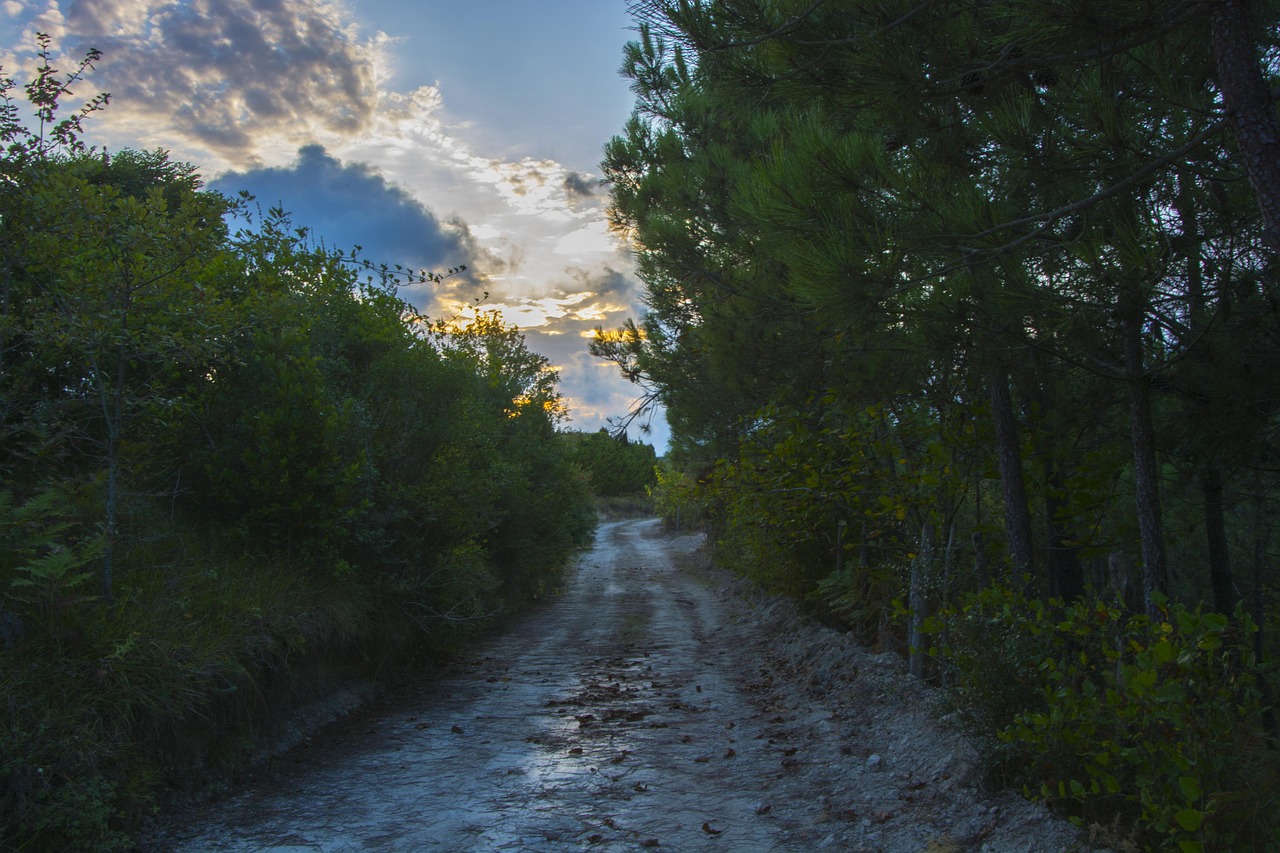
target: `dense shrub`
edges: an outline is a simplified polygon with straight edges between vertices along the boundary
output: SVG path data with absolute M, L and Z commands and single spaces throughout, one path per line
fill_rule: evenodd
M 1277 790 L 1266 779 L 1268 762 L 1252 760 L 1263 745 L 1256 669 L 1248 640 L 1253 627 L 1245 615 L 1234 618 L 1162 601 L 1155 622 L 1096 599 L 1066 605 L 1027 598 L 1006 588 L 992 587 L 969 596 L 963 605 L 933 623 L 936 636 L 945 622 L 950 645 L 942 650 L 946 664 L 956 669 L 955 700 L 976 731 L 991 745 L 1000 782 L 1012 782 L 1064 809 L 1081 822 L 1123 825 L 1120 834 L 1132 837 L 1145 848 L 1186 851 L 1252 850 L 1280 840 L 1280 824 L 1266 800 Z
M 587 473 L 593 493 L 600 497 L 641 496 L 655 483 L 656 452 L 651 445 L 628 441 L 625 434 L 615 437 L 603 429 L 593 433 L 567 432 L 562 435 L 569 445 L 571 459 Z
M 495 314 L 463 327 L 431 324 L 397 295 L 403 278 L 313 244 L 281 209 L 252 215 L 248 203 L 202 190 L 194 169 L 160 152 L 109 156 L 79 143 L 79 117 L 55 124 L 56 99 L 68 91 L 41 36 L 44 64 L 27 90 L 47 134 L 22 128 L 9 77 L 0 79 L 0 527 L 0 849 L 119 850 L 165 784 L 215 780 L 235 771 L 269 737 L 310 671 L 368 679 L 448 649 L 552 587 L 572 550 L 588 540 L 594 520 L 586 485 L 556 432 L 564 413 L 553 368 Z M 227 213 L 248 224 L 228 234 Z M 442 276 L 423 272 L 420 283 L 440 283 Z

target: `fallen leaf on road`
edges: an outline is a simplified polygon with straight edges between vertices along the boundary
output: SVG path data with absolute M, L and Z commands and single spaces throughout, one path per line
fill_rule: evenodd
M 717 835 L 721 834 L 724 830 L 719 830 L 712 827 L 709 822 L 705 822 L 702 826 L 703 832 L 712 835 Z
M 643 840 L 640 846 L 646 848 L 655 848 L 660 846 L 660 841 L 656 838 L 651 838 Z
M 732 748 L 728 748 L 723 757 L 726 759 L 730 759 L 736 757 L 736 752 Z
M 463 734 L 464 732 L 463 727 L 456 725 L 451 726 L 451 732 L 455 734 Z
M 766 804 L 762 803 L 755 806 L 755 814 L 760 815 L 768 813 L 771 809 L 771 804 Z

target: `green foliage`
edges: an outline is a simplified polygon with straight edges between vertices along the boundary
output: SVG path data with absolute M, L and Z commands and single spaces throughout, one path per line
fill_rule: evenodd
M 11 492 L 0 492 L 0 579 L 8 579 L 7 588 L 0 593 L 0 600 L 9 606 L 20 606 L 32 615 L 39 613 L 51 614 L 91 595 L 85 588 L 94 576 L 93 565 L 101 556 L 103 540 L 68 511 L 75 498 L 66 484 L 50 488 L 17 505 Z
M 655 483 L 656 453 L 651 445 L 626 441 L 625 435 L 615 438 L 604 429 L 594 433 L 581 433 L 567 432 L 562 434 L 569 443 L 572 460 L 589 475 L 593 494 L 604 497 L 615 497 L 644 494 Z
M 1014 562 L 1040 589 L 1077 596 L 1087 573 L 1102 583 L 1101 561 L 1142 550 L 1143 588 L 1197 597 L 1212 586 L 1219 610 L 1233 607 L 1225 535 L 1207 545 L 1201 532 L 1229 528 L 1236 554 L 1251 553 L 1250 532 L 1195 493 L 1197 477 L 1211 492 L 1225 471 L 1273 470 L 1277 363 L 1274 302 L 1254 199 L 1223 175 L 1239 175 L 1209 41 L 1210 10 L 1125 2 L 1099 16 L 1075 14 L 1052 2 L 969 4 L 954 8 L 905 2 L 650 2 L 633 4 L 642 25 L 623 65 L 637 95 L 634 116 L 605 150 L 616 225 L 634 236 L 649 313 L 619 330 L 599 333 L 592 347 L 669 408 L 673 462 L 701 480 L 722 459 L 757 503 L 725 501 L 744 542 L 770 547 L 793 536 L 832 540 L 831 489 L 805 483 L 805 465 L 772 464 L 755 485 L 755 447 L 789 454 L 777 432 L 795 426 L 796 442 L 821 441 L 823 408 L 876 409 L 907 424 L 901 458 L 911 467 L 930 446 L 942 449 L 918 466 L 939 482 L 928 507 L 914 489 L 868 483 L 872 501 L 960 524 L 954 564 L 974 567 L 982 583 Z M 1257 6 L 1257 43 L 1240 47 L 1251 56 L 1275 49 L 1277 4 Z M 773 503 L 798 520 L 787 534 L 769 526 Z M 1249 488 L 1238 474 L 1225 503 L 1241 506 Z M 993 530 L 991 518 L 1003 520 L 1006 541 L 972 542 Z M 811 464 L 820 481 L 840 479 L 820 457 Z M 1178 549 L 1176 572 L 1163 559 L 1165 541 Z M 862 473 L 855 445 L 848 469 Z M 773 424 L 772 411 L 795 423 Z
M 1155 623 L 1097 599 L 1067 604 L 1030 600 L 1006 588 L 992 587 L 973 595 L 931 627 L 937 635 L 944 621 L 950 633 L 945 662 L 957 669 L 956 701 L 978 732 L 998 744 L 999 770 L 1031 793 L 1049 800 L 1083 821 L 1106 825 L 1119 816 L 1152 848 L 1186 851 L 1252 849 L 1256 839 L 1280 830 L 1255 812 L 1267 794 L 1249 789 L 1251 775 L 1265 769 L 1266 760 L 1254 767 L 1249 757 L 1261 746 L 1260 709 L 1250 635 L 1254 628 L 1246 616 L 1237 613 L 1234 625 L 1226 616 L 1163 601 Z
M 1224 42 L 1222 22 L 1242 7 L 1122 2 L 1086 7 L 1044 0 L 974 3 L 641 0 L 631 5 L 641 27 L 623 62 L 637 99 L 632 119 L 605 150 L 614 224 L 634 238 L 648 315 L 611 332 L 599 331 L 592 349 L 667 408 L 674 438 L 657 494 L 666 515 L 688 492 L 704 506 L 722 561 L 770 585 L 808 598 L 876 642 L 893 614 L 936 615 L 937 674 L 984 734 L 998 770 L 1093 822 L 1119 813 L 1149 846 L 1207 850 L 1275 847 L 1275 760 L 1257 747 L 1277 732 L 1270 694 L 1274 637 L 1280 356 L 1273 237 L 1263 230 L 1274 191 L 1250 192 L 1249 137 L 1232 140 L 1224 56 L 1248 57 L 1260 79 L 1274 75 L 1280 5 L 1271 0 L 1248 7 L 1255 30 Z M 1248 638 L 1239 597 L 1260 627 L 1252 650 Z M 1090 603 L 1089 588 L 1124 601 L 1123 608 Z
M 691 529 L 705 521 L 708 513 L 703 494 L 698 485 L 689 475 L 666 464 L 656 466 L 654 473 L 655 482 L 647 491 L 654 501 L 655 510 L 667 525 L 677 530 Z
M 952 512 L 965 488 L 941 438 L 947 433 L 924 411 L 902 408 L 894 414 L 875 406 L 857 409 L 844 405 L 835 391 L 813 396 L 796 408 L 768 407 L 755 414 L 753 431 L 739 442 L 735 459 L 722 461 L 707 480 L 701 497 L 717 509 L 716 539 L 724 560 L 771 588 L 809 599 L 828 614 L 842 619 L 865 639 L 875 638 L 892 599 L 905 590 L 906 570 L 917 547 L 919 525 Z
M 388 617 L 373 606 L 368 594 L 350 582 L 339 585 L 281 561 L 247 560 L 215 539 L 206 539 L 186 525 L 161 524 L 164 512 L 147 512 L 155 523 L 152 541 L 125 543 L 120 562 L 133 568 L 121 578 L 121 593 L 110 607 L 95 599 L 62 600 L 56 613 L 24 611 L 23 633 L 0 660 L 0 731 L 0 764 L 6 771 L 7 795 L 0 805 L 0 844 L 28 850 L 92 850 L 129 849 L 128 835 L 149 812 L 162 783 L 191 786 L 212 770 L 232 772 L 238 765 L 215 766 L 224 727 L 247 719 L 249 730 L 264 740 L 281 708 L 268 706 L 264 688 L 271 675 L 308 652 L 363 637 L 362 654 L 381 654 L 370 641 Z
M 338 399 L 326 388 L 319 360 L 309 353 L 306 340 L 293 334 L 265 335 L 256 338 L 243 367 L 224 371 L 204 395 L 204 404 L 219 415 L 217 423 L 206 423 L 208 446 L 194 458 L 205 478 L 204 496 L 223 516 L 233 520 L 250 537 L 289 552 L 295 545 L 305 558 L 323 560 L 336 554 L 337 544 L 347 536 L 363 505 L 358 485 L 363 466 L 362 453 L 348 446 L 352 419 L 350 403 Z
M 879 562 L 866 566 L 849 562 L 818 580 L 810 597 L 819 603 L 823 609 L 851 628 L 865 643 L 880 639 L 872 631 L 878 631 L 884 622 L 888 604 L 903 593 L 909 569 L 901 564 Z
M 589 541 L 595 520 L 586 479 L 556 428 L 565 416 L 554 369 L 495 314 L 460 328 L 422 318 L 396 292 L 403 280 L 439 283 L 444 275 L 406 272 L 317 247 L 279 208 L 255 214 L 248 202 L 204 191 L 196 170 L 160 152 L 95 152 L 82 144 L 80 121 L 106 103 L 100 96 L 67 121 L 56 118 L 59 99 L 98 56 L 92 53 L 68 79 L 49 66 L 49 40 L 40 37 L 44 65 L 26 91 L 39 125 L 28 131 L 11 96 L 17 84 L 0 79 L 0 544 L 0 848 L 35 850 L 121 850 L 164 784 L 203 784 L 236 771 L 271 736 L 273 717 L 316 686 L 299 683 L 315 672 L 374 678 L 448 649 L 552 588 L 572 550 Z M 232 212 L 246 226 L 230 235 L 223 217 Z

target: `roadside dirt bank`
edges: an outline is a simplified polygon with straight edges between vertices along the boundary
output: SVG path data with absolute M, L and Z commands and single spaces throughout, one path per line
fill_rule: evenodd
M 248 786 L 197 813 L 170 815 L 145 839 L 145 851 L 506 851 L 864 851 L 868 853 L 1059 853 L 1088 850 L 1075 829 L 1015 795 L 984 792 L 977 777 L 977 756 L 960 735 L 938 721 L 930 691 L 909 678 L 893 655 L 872 656 L 846 636 L 802 619 L 792 602 L 752 592 L 749 585 L 694 558 L 699 536 L 667 537 L 654 520 L 602 524 L 594 547 L 571 571 L 563 593 L 446 674 L 355 712 L 264 768 Z

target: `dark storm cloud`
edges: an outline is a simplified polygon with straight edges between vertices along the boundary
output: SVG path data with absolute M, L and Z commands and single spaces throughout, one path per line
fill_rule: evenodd
M 583 282 L 600 298 L 618 299 L 626 301 L 637 301 L 638 282 L 621 272 L 606 266 L 602 269 L 590 271 L 575 269 L 568 270 L 574 280 Z
M 564 270 L 572 283 L 563 286 L 564 292 L 591 293 L 591 298 L 579 306 L 565 318 L 561 332 L 578 332 L 591 329 L 600 324 L 608 329 L 620 324 L 628 317 L 639 317 L 643 312 L 637 280 L 620 271 L 605 266 L 594 270 L 571 267 Z
M 587 176 L 570 170 L 565 176 L 563 183 L 565 189 L 570 196 L 585 197 L 594 197 L 599 181 L 590 180 Z
M 129 0 L 76 0 L 65 9 L 68 38 L 100 48 L 105 57 L 94 80 L 128 108 L 167 111 L 178 130 L 229 156 L 247 151 L 251 138 L 270 130 L 317 125 L 332 131 L 351 133 L 363 127 L 374 114 L 374 47 L 358 40 L 335 6 L 310 0 L 192 0 L 180 4 Z
M 309 227 L 314 238 L 333 248 L 345 251 L 360 245 L 362 257 L 379 264 L 383 262 L 439 272 L 464 264 L 470 268 L 469 274 L 449 281 L 450 290 L 468 292 L 481 286 L 476 263 L 491 269 L 492 264 L 474 242 L 465 224 L 455 218 L 443 222 L 414 197 L 385 180 L 375 169 L 364 164 L 344 164 L 316 144 L 299 149 L 298 159 L 288 167 L 229 173 L 210 183 L 211 188 L 232 196 L 245 189 L 266 209 L 278 205 L 291 214 L 295 225 Z

